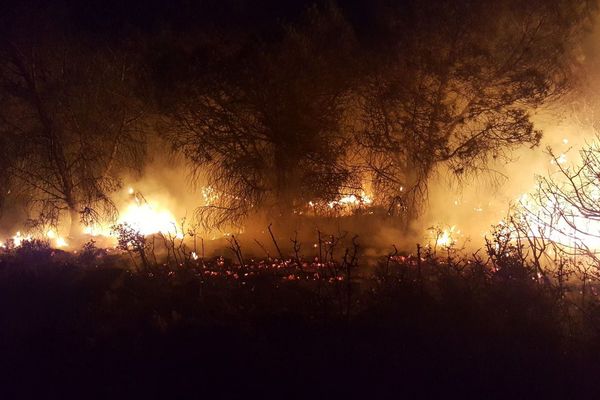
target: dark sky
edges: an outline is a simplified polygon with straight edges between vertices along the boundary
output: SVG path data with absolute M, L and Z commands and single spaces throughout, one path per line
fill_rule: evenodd
M 67 29 L 74 34 L 82 34 L 102 40 L 116 40 L 133 32 L 155 32 L 162 29 L 184 32 L 210 28 L 241 30 L 267 40 L 272 35 L 279 31 L 282 24 L 295 22 L 304 15 L 306 10 L 312 6 L 324 7 L 330 0 L 143 0 L 30 0 L 20 1 L 11 0 L 5 3 L 0 20 L 4 26 L 16 24 L 20 26 L 19 31 L 25 32 L 29 29 L 35 29 L 35 20 L 44 19 Z M 341 0 L 336 3 L 358 32 L 366 36 L 375 29 L 375 10 L 386 3 L 382 0 Z

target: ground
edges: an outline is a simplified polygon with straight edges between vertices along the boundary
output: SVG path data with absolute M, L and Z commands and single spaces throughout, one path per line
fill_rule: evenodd
M 241 267 L 225 260 L 207 260 L 204 266 L 136 271 L 124 267 L 125 259 L 117 257 L 86 263 L 74 256 L 47 252 L 28 254 L 23 253 L 0 256 L 0 318 L 2 398 L 126 398 L 338 397 L 355 398 L 361 396 L 407 398 L 441 395 L 451 398 L 476 394 L 487 397 L 560 395 L 570 397 L 577 393 L 594 393 L 599 365 L 597 310 L 590 305 L 586 315 L 575 314 L 554 291 L 532 280 L 526 273 L 515 278 L 472 267 L 458 271 L 436 259 L 422 260 L 418 266 L 412 257 L 381 261 L 380 268 L 349 282 L 343 268 L 329 273 L 306 265 L 299 270 L 292 260 L 282 263 L 274 260 Z

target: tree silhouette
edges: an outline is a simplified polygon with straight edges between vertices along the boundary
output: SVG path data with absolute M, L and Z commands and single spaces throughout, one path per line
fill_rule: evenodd
M 590 0 L 472 2 L 468 1 L 370 2 L 360 0 L 349 3 L 319 2 L 299 17 L 300 1 L 279 10 L 286 17 L 278 21 L 271 14 L 239 24 L 226 23 L 225 8 L 195 7 L 198 24 L 184 16 L 185 26 L 154 30 L 140 27 L 138 46 L 116 45 L 110 34 L 76 36 L 77 29 L 56 15 L 48 19 L 15 11 L 10 18 L 1 17 L 0 70 L 0 126 L 4 155 L 0 180 L 16 194 L 26 196 L 37 219 L 55 223 L 63 213 L 69 214 L 73 226 L 116 213 L 109 196 L 120 184 L 120 174 L 139 165 L 144 147 L 141 112 L 151 105 L 162 115 L 163 131 L 175 150 L 185 155 L 199 179 L 206 181 L 215 195 L 198 213 L 205 223 L 214 226 L 240 220 L 257 209 L 284 216 L 311 202 L 327 203 L 370 187 L 374 190 L 373 203 L 411 220 L 426 197 L 428 181 L 435 172 L 445 167 L 457 176 L 485 170 L 492 159 L 507 157 L 516 146 L 537 146 L 542 133 L 534 128 L 529 113 L 568 92 L 577 63 L 578 42 L 593 8 Z M 243 1 L 231 14 L 238 19 L 252 7 Z M 142 97 L 137 86 L 141 75 L 150 78 Z M 203 19 L 201 9 L 215 18 Z
M 143 133 L 140 129 L 141 106 L 132 96 L 132 85 L 137 71 L 132 68 L 135 58 L 122 51 L 108 47 L 99 48 L 77 41 L 50 28 L 42 32 L 32 33 L 28 36 L 6 34 L 2 39 L 0 49 L 0 82 L 1 90 L 0 128 L 11 158 L 6 166 L 10 187 L 15 195 L 25 196 L 35 219 L 44 223 L 56 224 L 62 215 L 69 214 L 71 223 L 70 234 L 76 234 L 80 221 L 87 223 L 114 215 L 116 211 L 109 195 L 121 185 L 120 178 L 126 169 L 137 168 L 144 151 Z
M 378 21 L 385 27 L 381 47 L 374 57 L 367 80 L 358 92 L 362 99 L 362 122 L 357 138 L 367 166 L 372 171 L 380 202 L 386 203 L 391 211 L 400 210 L 410 216 L 417 211 L 418 202 L 425 198 L 429 178 L 440 166 L 444 166 L 457 176 L 484 170 L 491 159 L 504 158 L 517 146 L 537 146 L 543 133 L 535 129 L 530 117 L 532 111 L 566 92 L 572 80 L 579 40 L 589 16 L 591 4 L 585 1 L 535 1 L 523 2 L 507 0 L 496 2 L 443 1 L 439 2 L 413 2 L 408 5 L 390 6 Z
M 280 39 L 270 43 L 235 37 L 200 45 L 186 56 L 194 67 L 192 82 L 184 82 L 185 88 L 171 106 L 170 117 L 176 124 L 170 136 L 175 147 L 187 156 L 198 174 L 203 175 L 220 194 L 214 203 L 200 209 L 200 217 L 209 225 L 221 225 L 246 215 L 255 207 L 285 213 L 312 200 L 333 198 L 346 188 L 358 185 L 346 155 L 351 146 L 351 137 L 348 133 L 346 109 L 353 77 L 352 64 L 353 38 L 351 29 L 336 8 L 329 8 L 324 11 L 312 8 L 304 23 L 283 28 Z
M 386 207 L 389 213 L 413 218 L 426 197 L 428 180 L 442 166 L 459 176 L 485 170 L 491 159 L 506 158 L 518 145 L 537 146 L 543 133 L 533 127 L 530 112 L 567 92 L 572 81 L 579 40 L 592 7 L 588 1 L 522 2 L 507 0 L 498 2 L 432 1 L 389 4 L 377 2 L 362 5 L 370 11 L 368 21 L 355 22 L 346 10 L 334 7 L 312 8 L 305 23 L 287 24 L 281 36 L 266 42 L 234 32 L 225 32 L 221 38 L 209 35 L 196 48 L 178 53 L 179 65 L 190 65 L 192 79 L 180 79 L 182 89 L 169 105 L 169 114 L 177 127 L 171 134 L 173 145 L 186 155 L 196 169 L 221 195 L 215 203 L 201 209 L 201 217 L 218 225 L 245 216 L 254 208 L 265 207 L 287 212 L 312 200 L 331 200 L 343 193 L 360 191 L 369 180 L 375 192 L 375 203 Z

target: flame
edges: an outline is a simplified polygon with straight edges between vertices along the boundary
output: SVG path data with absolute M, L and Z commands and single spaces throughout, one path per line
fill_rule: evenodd
M 328 209 L 335 211 L 336 214 L 346 216 L 351 215 L 356 211 L 360 209 L 364 209 L 372 206 L 374 202 L 373 195 L 369 194 L 364 190 L 361 190 L 360 193 L 341 194 L 337 199 L 327 202 L 320 200 L 311 200 L 306 203 L 310 212 L 314 213 L 318 213 Z M 303 214 L 304 210 L 294 210 L 294 213 Z
M 447 247 L 453 246 L 456 242 L 457 235 L 460 235 L 460 231 L 454 226 L 450 226 L 452 227 L 437 232 L 437 236 L 435 238 L 435 242 L 436 246 Z
M 527 210 L 521 218 L 525 218 L 530 228 L 528 233 L 533 237 L 542 237 L 558 244 L 570 247 L 584 246 L 591 250 L 596 251 L 600 250 L 600 221 L 586 217 L 568 204 L 559 204 L 555 198 L 548 198 L 543 208 L 530 196 L 526 194 L 519 197 L 519 205 Z M 600 200 L 600 190 L 593 190 L 589 197 Z M 558 214 L 568 215 L 571 222 L 567 222 L 564 218 L 555 218 Z M 553 219 L 547 214 L 552 210 L 557 210 Z
M 348 206 L 353 207 L 351 206 L 357 207 L 363 205 L 369 205 L 373 202 L 370 196 L 368 196 L 364 191 L 359 195 L 351 194 L 340 197 L 338 200 L 332 201 L 328 203 L 328 208 L 333 208 L 336 206 Z
M 183 238 L 182 234 L 177 232 L 177 225 L 175 217 L 168 209 L 160 207 L 158 204 L 153 204 L 145 203 L 141 204 L 137 202 L 133 204 L 129 204 L 118 219 L 117 223 L 126 223 L 143 235 L 150 235 L 160 233 L 179 235 L 179 238 Z
M 69 246 L 65 239 L 61 237 L 57 237 L 55 241 L 55 245 L 57 248 L 61 248 Z
M 59 236 L 57 232 L 52 229 L 51 229 L 46 232 L 46 237 L 52 241 L 54 241 L 54 246 L 57 248 L 63 248 L 68 246 L 68 244 L 64 237 Z
M 0 248 L 7 248 L 9 242 L 13 247 L 21 247 L 24 243 L 29 242 L 35 239 L 48 239 L 49 244 L 55 248 L 61 248 L 68 247 L 68 243 L 65 238 L 61 237 L 54 229 L 50 229 L 45 232 L 45 234 L 40 236 L 41 235 L 34 236 L 30 234 L 23 234 L 21 231 L 17 231 L 9 240 L 4 242 L 0 242 Z
M 32 236 L 30 235 L 23 236 L 20 231 L 17 231 L 15 235 L 12 238 L 14 245 L 17 247 L 21 246 L 24 243 L 22 242 L 27 242 L 32 240 Z
M 171 211 L 154 201 L 150 202 L 145 199 L 131 187 L 126 190 L 132 199 L 121 212 L 115 224 L 127 224 L 144 236 L 160 233 L 171 235 L 175 238 L 181 240 L 185 239 L 185 234 L 177 229 L 177 220 Z M 49 229 L 35 236 L 18 231 L 10 240 L 15 247 L 20 247 L 25 242 L 33 240 L 35 238 L 47 240 L 54 248 L 64 248 L 69 246 L 66 238 L 60 235 L 56 229 Z M 116 235 L 109 227 L 98 223 L 94 223 L 83 227 L 82 232 L 86 235 L 94 237 L 102 236 L 108 238 L 114 238 Z M 6 248 L 9 243 L 0 241 L 0 248 Z
M 102 236 L 109 236 L 110 233 L 109 233 L 107 229 L 100 225 L 96 224 L 90 224 L 92 225 L 85 226 L 83 229 L 83 233 L 87 235 L 89 235 L 93 237 Z
M 133 188 L 129 187 L 126 192 L 131 196 L 131 200 L 119 214 L 115 224 L 127 224 L 142 235 L 146 236 L 160 233 L 172 235 L 178 239 L 184 239 L 184 233 L 178 232 L 176 219 L 173 213 L 168 209 L 155 201 L 149 201 Z M 98 224 L 91 224 L 83 228 L 84 234 L 95 237 L 99 236 L 110 237 L 116 236 L 109 227 Z

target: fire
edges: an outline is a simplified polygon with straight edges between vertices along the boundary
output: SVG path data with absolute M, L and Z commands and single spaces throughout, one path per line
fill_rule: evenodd
M 325 213 L 332 211 L 339 216 L 348 216 L 353 214 L 357 211 L 367 209 L 374 205 L 374 198 L 372 194 L 368 194 L 366 190 L 363 189 L 356 193 L 341 194 L 334 200 L 329 201 L 319 200 L 311 200 L 306 203 L 309 212 L 314 214 Z M 307 210 L 296 210 L 293 212 L 301 215 Z M 363 187 L 368 187 L 368 185 L 364 185 Z
M 131 187 L 128 187 L 127 192 L 132 199 L 119 214 L 115 224 L 126 224 L 145 236 L 160 233 L 172 235 L 179 239 L 183 239 L 184 235 L 177 228 L 177 220 L 172 212 L 155 201 L 149 201 Z M 98 224 L 87 225 L 83 230 L 84 234 L 89 235 L 94 237 L 98 236 L 111 237 L 115 235 L 109 227 Z
M 118 224 L 126 224 L 145 236 L 160 233 L 170 235 L 176 239 L 183 240 L 185 236 L 184 233 L 179 231 L 177 227 L 177 220 L 172 212 L 155 201 L 149 202 L 138 192 L 136 192 L 132 187 L 128 187 L 127 192 L 131 198 L 131 200 L 120 213 L 115 223 Z M 5 248 L 10 244 L 15 247 L 20 247 L 25 242 L 31 241 L 35 239 L 46 240 L 53 248 L 65 248 L 69 247 L 69 243 L 55 228 L 51 228 L 42 233 L 34 234 L 23 234 L 20 230 L 6 242 L 0 242 L 0 247 Z M 113 240 L 116 234 L 112 231 L 109 224 L 105 225 L 96 223 L 82 227 L 83 234 L 94 237 L 103 237 Z
M 109 234 L 107 230 L 103 227 L 97 224 L 93 224 L 84 227 L 83 232 L 85 234 L 93 237 L 100 236 L 108 236 Z
M 529 225 L 531 237 L 542 237 L 548 239 L 554 243 L 573 248 L 579 246 L 584 246 L 591 250 L 596 251 L 600 250 L 600 221 L 595 219 L 588 218 L 580 213 L 568 204 L 558 204 L 555 199 L 548 199 L 543 207 L 526 194 L 519 197 L 518 204 L 527 211 L 523 216 Z M 569 216 L 570 222 L 566 222 L 564 218 L 556 218 L 561 214 Z M 553 219 L 549 214 L 551 211 L 555 214 Z M 597 193 L 597 198 L 600 199 L 600 193 Z
M 443 229 L 444 230 L 432 228 L 429 229 L 434 231 L 434 240 L 436 246 L 445 247 L 451 247 L 456 243 L 457 239 L 460 234 L 460 230 L 458 230 L 456 226 L 451 226 L 451 227 Z
M 49 243 L 51 245 L 56 248 L 63 248 L 68 246 L 66 239 L 61 236 L 53 229 L 49 229 L 42 237 L 39 236 L 35 237 L 30 234 L 24 234 L 20 231 L 18 231 L 9 239 L 14 247 L 21 247 L 24 243 L 32 241 L 37 238 L 38 239 L 46 239 Z M 8 247 L 6 242 L 0 242 L 0 247 L 4 248 Z
M 30 235 L 23 236 L 20 231 L 17 231 L 15 235 L 12 238 L 14 245 L 17 247 L 21 246 L 23 242 L 30 241 L 32 240 L 32 236 Z
M 158 233 L 169 233 L 177 235 L 177 224 L 174 215 L 167 209 L 162 208 L 155 204 L 142 203 L 144 204 L 135 203 L 127 206 L 118 219 L 117 223 L 126 223 L 139 232 L 144 235 L 150 235 Z
M 58 248 L 61 248 L 69 246 L 65 239 L 61 237 L 57 237 L 55 242 L 55 246 Z
M 436 242 L 438 246 L 450 246 L 453 242 L 452 235 L 451 237 L 451 232 L 448 230 L 444 230 Z
M 46 237 L 51 240 L 56 248 L 63 248 L 68 246 L 67 242 L 63 237 L 59 236 L 57 232 L 51 229 L 46 232 Z
M 368 206 L 373 202 L 370 196 L 368 196 L 364 191 L 359 195 L 351 194 L 340 197 L 338 200 L 332 201 L 328 203 L 328 208 L 333 208 L 337 206 L 347 207 L 351 207 Z

